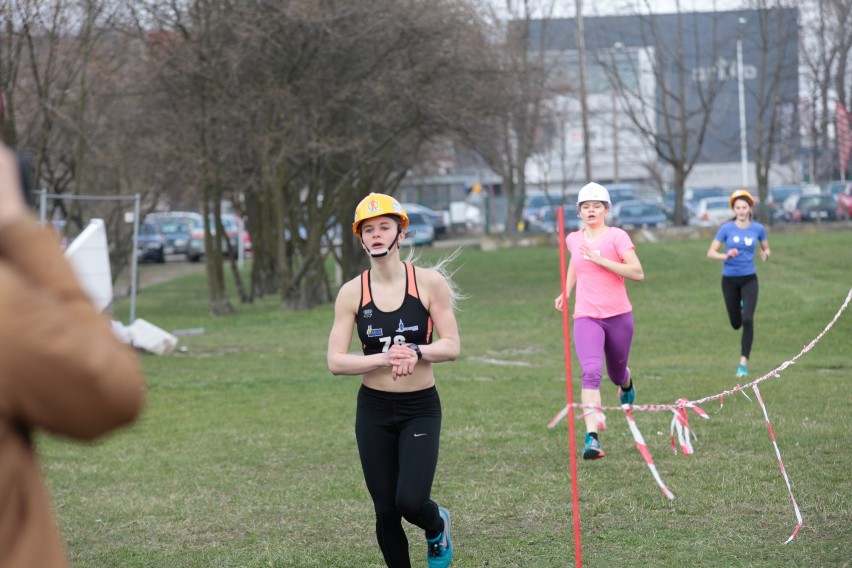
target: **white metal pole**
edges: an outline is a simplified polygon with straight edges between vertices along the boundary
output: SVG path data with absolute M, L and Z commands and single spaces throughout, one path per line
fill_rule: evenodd
M 617 98 L 616 91 L 613 87 L 612 92 L 612 119 L 613 141 L 613 183 L 620 183 L 619 168 L 619 136 L 618 129 L 617 106 Z
M 739 112 L 740 132 L 742 183 L 743 188 L 748 187 L 748 155 L 745 108 L 744 83 L 743 70 L 742 43 L 741 38 L 737 39 L 737 72 L 739 96 Z
M 593 181 L 589 124 L 589 113 L 587 95 L 588 97 L 586 79 L 585 45 L 584 34 L 582 0 L 576 0 L 575 4 L 576 40 L 579 62 L 579 70 L 580 92 L 581 113 L 583 132 L 583 147 L 585 170 L 585 177 L 586 181 Z
M 140 222 L 139 218 L 141 209 L 141 205 L 140 194 L 136 193 L 134 200 L 133 231 L 132 240 L 131 273 L 131 290 L 130 305 L 129 324 L 132 324 L 136 318 L 136 302 L 137 290 L 138 268 L 138 237 Z
M 238 256 L 238 260 L 237 264 L 239 268 L 243 268 L 244 264 L 245 253 L 244 232 L 244 222 L 241 217 L 238 217 L 238 229 L 237 233 L 238 239 L 237 248 Z
M 47 189 L 42 189 L 35 192 L 40 195 L 39 208 L 39 219 L 43 226 L 46 223 L 47 207 L 47 196 L 48 194 Z

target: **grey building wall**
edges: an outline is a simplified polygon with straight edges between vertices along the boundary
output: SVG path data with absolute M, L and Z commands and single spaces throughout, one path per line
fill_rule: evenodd
M 779 62 L 782 72 L 769 78 L 779 82 L 779 94 L 776 103 L 780 119 L 779 127 L 781 134 L 773 160 L 782 163 L 796 161 L 801 152 L 797 117 L 798 99 L 798 10 L 790 8 L 771 12 L 773 20 L 761 20 L 768 14 L 751 10 L 633 16 L 584 17 L 589 97 L 604 95 L 610 88 L 604 72 L 596 63 L 596 59 L 611 61 L 609 54 L 621 52 L 634 53 L 650 47 L 656 65 L 665 70 L 666 82 L 676 87 L 681 77 L 685 80 L 687 99 L 692 108 L 700 107 L 707 88 L 716 82 L 719 89 L 698 163 L 702 165 L 740 163 L 739 109 L 736 56 L 737 39 L 742 40 L 749 161 L 753 162 L 755 144 L 754 133 L 757 116 L 758 69 L 764 56 L 766 68 L 771 69 Z M 547 21 L 532 21 L 528 35 L 530 48 L 566 52 L 566 61 L 576 60 L 575 19 L 555 19 Z M 686 143 L 694 144 L 697 139 L 697 124 L 694 128 Z M 656 107 L 660 106 L 664 91 L 658 85 Z M 658 114 L 655 121 L 659 132 L 663 127 L 663 117 Z M 570 76 L 576 76 L 577 70 L 569 67 L 564 70 Z M 700 113 L 696 113 L 691 120 L 700 121 Z M 749 173 L 752 177 L 753 166 L 750 162 Z

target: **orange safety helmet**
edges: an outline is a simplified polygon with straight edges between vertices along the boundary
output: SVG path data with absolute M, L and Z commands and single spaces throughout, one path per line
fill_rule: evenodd
M 409 220 L 406 213 L 398 201 L 394 198 L 388 195 L 379 193 L 369 193 L 357 206 L 355 210 L 354 220 L 352 228 L 356 235 L 360 236 L 360 223 L 368 219 L 381 216 L 395 216 L 400 219 L 402 232 L 409 227 Z
M 754 198 L 747 190 L 741 189 L 733 192 L 730 197 L 729 202 L 731 209 L 733 209 L 734 203 L 738 198 L 742 198 L 748 201 L 750 206 L 753 207 L 755 202 Z

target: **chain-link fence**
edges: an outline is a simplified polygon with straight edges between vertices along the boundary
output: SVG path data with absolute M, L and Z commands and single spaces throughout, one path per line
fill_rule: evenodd
M 64 247 L 68 245 L 86 229 L 92 219 L 102 219 L 106 233 L 111 283 L 113 287 L 113 300 L 117 297 L 129 296 L 129 306 L 127 315 L 115 313 L 114 303 L 107 308 L 111 315 L 112 319 L 132 323 L 136 318 L 136 302 L 138 290 L 138 271 L 140 244 L 140 194 L 129 196 L 106 196 L 49 194 L 45 189 L 35 192 L 41 224 L 52 226 L 60 236 Z M 116 282 L 120 279 L 129 283 L 126 289 L 116 288 Z M 129 272 L 129 277 L 124 276 Z

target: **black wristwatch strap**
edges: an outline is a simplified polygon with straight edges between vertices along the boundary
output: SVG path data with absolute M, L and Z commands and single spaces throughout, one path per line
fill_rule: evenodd
M 422 359 L 422 352 L 420 349 L 419 345 L 415 344 L 411 343 L 413 344 L 408 344 L 408 347 L 416 352 L 418 360 Z

